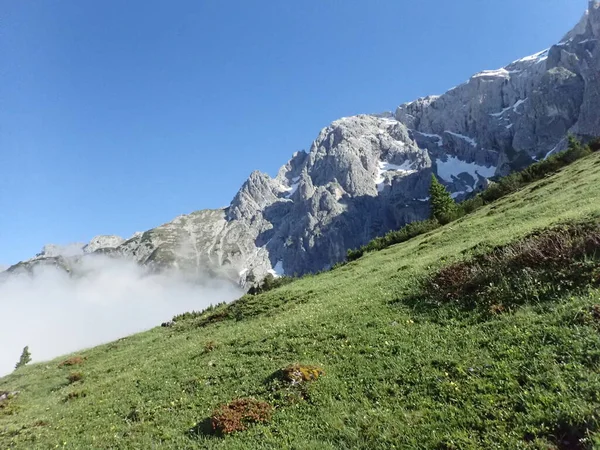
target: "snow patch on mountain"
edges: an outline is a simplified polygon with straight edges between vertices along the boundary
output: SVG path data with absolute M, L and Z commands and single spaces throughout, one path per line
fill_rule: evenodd
M 501 117 L 507 112 L 511 110 L 516 113 L 518 113 L 517 109 L 529 99 L 526 98 L 524 99 L 520 99 L 517 101 L 511 106 L 505 108 L 501 111 L 497 113 L 493 113 L 489 114 L 490 116 L 495 117 Z
M 293 177 L 292 179 L 292 183 L 289 187 L 284 186 L 283 189 L 288 193 L 284 196 L 287 198 L 291 198 L 293 195 L 297 190 L 300 184 L 299 181 L 301 177 L 299 176 L 297 177 Z
M 477 141 L 474 139 L 470 137 L 457 133 L 449 131 L 444 132 L 455 137 L 463 140 L 469 143 L 472 147 L 477 147 Z
M 388 172 L 399 172 L 403 175 L 408 175 L 417 172 L 417 170 L 415 170 L 411 161 L 405 161 L 402 165 L 398 165 L 394 164 L 384 161 L 379 161 L 378 166 L 378 175 L 376 179 L 377 187 L 379 192 L 383 191 L 385 184 L 386 179 L 385 174 Z
M 534 54 L 517 60 L 512 63 L 513 64 L 522 63 L 533 62 L 537 64 L 543 62 L 548 59 L 549 49 L 546 49 Z
M 512 74 L 518 73 L 522 72 L 518 70 L 510 71 L 504 68 L 493 70 L 488 70 L 480 72 L 472 76 L 472 78 L 478 78 L 489 77 L 496 78 L 494 77 L 508 78 Z
M 485 178 L 489 178 L 493 177 L 497 169 L 496 167 L 492 166 L 488 167 L 464 161 L 450 155 L 445 161 L 438 159 L 436 160 L 438 176 L 449 183 L 453 183 L 458 176 L 463 173 L 467 173 L 477 182 L 480 176 Z

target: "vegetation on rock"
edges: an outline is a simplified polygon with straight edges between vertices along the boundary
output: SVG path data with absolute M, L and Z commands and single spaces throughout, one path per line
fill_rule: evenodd
M 298 364 L 295 364 L 288 366 L 281 371 L 281 378 L 285 381 L 291 384 L 300 384 L 306 382 L 315 381 L 324 374 L 324 370 L 319 367 L 315 366 L 310 366 Z

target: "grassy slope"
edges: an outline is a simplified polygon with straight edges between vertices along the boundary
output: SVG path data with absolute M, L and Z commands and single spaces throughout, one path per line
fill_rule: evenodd
M 574 325 L 572 320 L 582 308 L 600 302 L 600 291 L 552 305 L 529 306 L 491 320 L 479 321 L 474 314 L 454 312 L 447 307 L 418 312 L 401 299 L 415 292 L 417 277 L 447 261 L 465 257 L 483 245 L 506 243 L 539 228 L 569 219 L 600 218 L 600 154 L 595 154 L 536 184 L 445 227 L 324 274 L 308 277 L 254 299 L 255 316 L 182 331 L 159 328 L 81 353 L 88 359 L 78 369 L 86 375 L 84 381 L 68 386 L 65 379 L 71 369 L 56 367 L 62 359 L 26 367 L 0 380 L 0 390 L 22 391 L 14 402 L 14 415 L 0 413 L 0 448 L 154 448 L 282 448 L 547 448 L 543 438 L 526 443 L 525 434 L 551 434 L 561 421 L 584 421 L 600 408 L 600 334 L 595 328 Z M 270 424 L 252 427 L 249 431 L 222 438 L 187 433 L 197 422 L 204 420 L 217 405 L 243 395 L 269 400 L 264 381 L 272 372 L 293 362 L 323 366 L 327 374 L 309 387 L 309 400 L 278 410 Z M 87 397 L 64 402 L 67 393 L 86 391 Z M 210 340 L 218 346 L 210 353 L 204 348 Z

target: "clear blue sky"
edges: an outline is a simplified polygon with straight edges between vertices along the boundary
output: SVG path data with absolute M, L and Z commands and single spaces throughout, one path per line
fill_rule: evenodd
M 0 0 L 0 263 L 11 263 L 32 256 L 46 243 L 87 241 L 97 234 L 117 234 L 125 237 L 168 221 L 178 215 L 200 209 L 226 206 L 251 171 L 257 169 L 273 175 L 297 149 L 307 149 L 321 128 L 338 117 L 393 109 L 399 104 L 424 95 L 440 93 L 466 80 L 474 72 L 498 67 L 554 44 L 578 21 L 587 4 L 587 0 L 304 0 L 300 1 L 152 0 Z

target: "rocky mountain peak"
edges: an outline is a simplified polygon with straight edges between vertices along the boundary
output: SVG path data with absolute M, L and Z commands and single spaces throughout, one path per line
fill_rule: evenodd
M 78 251 L 104 248 L 107 252 L 155 267 L 174 267 L 197 275 L 208 272 L 248 285 L 269 275 L 299 275 L 324 269 L 343 259 L 346 251 L 409 222 L 427 217 L 429 212 L 427 197 L 431 175 L 436 174 L 458 201 L 488 184 L 490 178 L 517 170 L 564 148 L 566 133 L 573 133 L 583 138 L 600 135 L 600 16 L 599 2 L 594 1 L 580 22 L 555 46 L 512 62 L 502 68 L 480 71 L 461 84 L 440 95 L 424 97 L 398 106 L 394 112 L 341 118 L 322 129 L 308 151 L 296 152 L 274 177 L 257 171 L 251 174 L 226 209 L 194 212 L 124 241 L 116 237 L 98 237 L 85 247 L 78 243 Z M 65 253 L 49 247 L 45 255 Z
M 80 243 L 73 243 L 64 245 L 49 244 L 45 245 L 40 252 L 35 256 L 38 258 L 65 257 L 70 257 L 83 255 L 84 251 L 83 250 L 86 244 Z
M 92 253 L 98 250 L 103 249 L 109 249 L 116 248 L 120 245 L 126 240 L 118 236 L 112 235 L 101 235 L 93 238 L 82 250 L 86 253 Z

